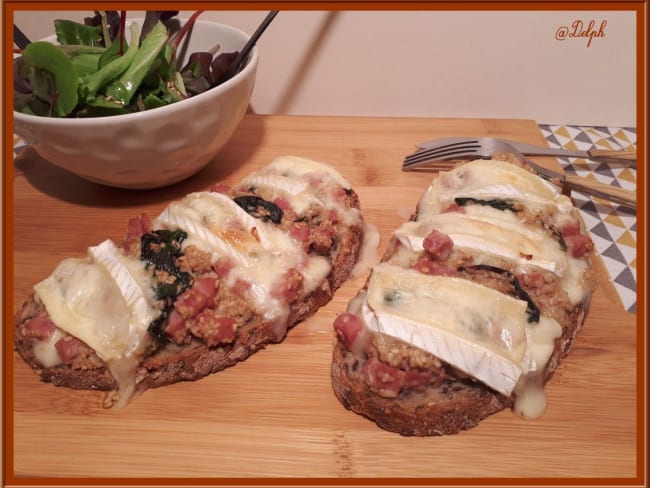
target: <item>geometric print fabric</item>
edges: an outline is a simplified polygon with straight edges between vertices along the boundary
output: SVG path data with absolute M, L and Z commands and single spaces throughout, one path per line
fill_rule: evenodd
M 636 210 L 622 207 L 600 199 L 587 196 L 574 191 L 572 195 L 575 205 L 580 211 L 596 248 L 608 271 L 625 310 L 636 314 L 637 293 L 636 288 Z M 538 124 L 550 148 L 557 148 L 583 150 L 595 149 L 626 150 L 636 148 L 636 128 L 616 128 L 610 127 Z M 637 169 L 621 165 L 598 163 L 586 159 L 557 157 L 566 174 L 573 174 L 598 181 L 613 186 L 636 191 Z

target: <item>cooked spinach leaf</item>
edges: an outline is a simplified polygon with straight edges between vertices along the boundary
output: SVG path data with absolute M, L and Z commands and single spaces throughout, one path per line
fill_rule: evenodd
M 527 321 L 530 323 L 538 323 L 540 318 L 540 311 L 538 307 L 527 292 L 522 287 L 518 280 L 510 271 L 490 265 L 473 265 L 460 268 L 461 271 L 474 269 L 492 272 L 496 274 L 504 275 L 512 285 L 514 290 L 514 295 L 521 300 L 525 301 L 527 304 L 526 312 L 528 316 Z
M 259 196 L 249 195 L 245 195 L 234 198 L 235 203 L 236 203 L 249 214 L 266 222 L 269 221 L 279 225 L 283 217 L 284 213 L 278 206 L 271 202 L 265 200 Z
M 512 202 L 508 202 L 507 200 L 499 199 L 492 199 L 486 200 L 469 197 L 459 197 L 455 198 L 456 204 L 461 208 L 469 203 L 473 203 L 485 206 L 489 206 L 499 210 L 510 210 L 517 213 L 517 210 Z

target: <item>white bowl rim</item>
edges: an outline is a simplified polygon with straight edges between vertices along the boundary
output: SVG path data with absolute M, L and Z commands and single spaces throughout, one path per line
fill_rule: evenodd
M 26 123 L 35 123 L 43 125 L 72 125 L 81 124 L 85 125 L 92 124 L 106 124 L 114 121 L 118 123 L 155 116 L 164 116 L 166 112 L 172 112 L 178 109 L 179 104 L 186 106 L 203 102 L 206 97 L 215 95 L 225 91 L 238 80 L 247 76 L 255 69 L 258 62 L 258 51 L 255 45 L 249 54 L 248 61 L 242 70 L 223 83 L 204 92 L 181 101 L 144 111 L 125 114 L 107 116 L 67 118 L 63 117 L 50 117 L 27 114 L 13 110 L 14 118 Z M 237 28 L 230 25 L 208 20 L 197 19 L 195 23 L 208 24 L 226 28 L 241 34 L 248 40 L 252 36 Z M 49 40 L 57 38 L 53 35 L 41 40 Z M 144 20 L 138 17 L 130 20 L 132 22 Z M 180 22 L 186 22 L 188 18 L 179 18 Z

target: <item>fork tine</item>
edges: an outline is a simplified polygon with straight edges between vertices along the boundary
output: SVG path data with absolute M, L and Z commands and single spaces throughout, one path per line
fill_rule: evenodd
M 459 161 L 455 160 L 448 159 L 446 160 L 440 160 L 428 161 L 419 164 L 403 165 L 402 168 L 403 171 L 416 172 L 424 172 L 447 171 L 455 168 Z
M 474 157 L 478 159 L 481 157 L 478 153 L 472 150 L 469 151 L 465 150 L 457 150 L 455 151 L 447 151 L 443 153 L 430 153 L 417 155 L 413 155 L 404 159 L 403 166 L 410 166 L 424 163 L 430 160 L 461 159 L 465 159 L 470 157 Z
M 417 151 L 405 157 L 404 162 L 406 164 L 413 164 L 424 160 L 436 158 L 437 159 L 442 159 L 454 157 L 462 157 L 474 155 L 478 155 L 482 146 L 478 141 L 472 140 L 467 140 L 469 141 L 458 142 L 443 145 L 423 150 Z

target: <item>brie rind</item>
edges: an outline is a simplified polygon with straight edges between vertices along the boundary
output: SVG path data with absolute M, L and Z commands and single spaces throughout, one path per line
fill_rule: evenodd
M 451 238 L 455 246 L 506 259 L 515 263 L 520 267 L 536 266 L 562 276 L 567 268 L 567 254 L 561 249 L 557 240 L 542 232 L 536 232 L 523 225 L 518 226 L 502 225 L 497 221 L 492 221 L 466 214 L 454 212 L 430 215 L 424 220 L 404 223 L 395 233 L 396 237 L 405 245 L 415 251 L 423 251 L 423 239 L 434 229 L 446 234 Z
M 87 259 L 72 258 L 62 261 L 48 278 L 35 285 L 34 289 L 55 324 L 61 329 L 83 341 L 97 353 L 101 359 L 108 362 L 136 354 L 145 347 L 144 343 L 148 336 L 147 327 L 161 313 L 154 305 L 153 285 L 151 275 L 145 270 L 144 263 L 119 251 L 111 241 L 105 241 L 99 245 L 89 248 Z
M 432 354 L 462 370 L 500 392 L 509 396 L 521 375 L 537 369 L 535 358 L 528 349 L 526 303 L 479 284 L 466 280 L 450 277 L 424 275 L 416 271 L 382 263 L 374 267 L 369 281 L 364 318 L 368 327 L 380 333 L 386 334 L 411 344 Z
M 487 165 L 485 159 L 470 162 L 443 174 L 433 182 L 423 195 L 418 204 L 418 214 L 438 213 L 442 211 L 458 197 L 482 199 L 510 199 L 519 201 L 528 206 L 554 206 L 563 211 L 568 211 L 573 207 L 569 198 L 561 194 L 557 186 L 546 180 L 520 167 L 510 163 L 496 160 L 489 160 Z
M 305 289 L 312 291 L 329 274 L 331 267 L 326 258 L 321 256 L 308 256 L 301 247 L 301 243 L 293 239 L 284 231 L 274 224 L 265 222 L 250 215 L 226 195 L 212 192 L 197 192 L 169 205 L 154 221 L 155 226 L 183 229 L 188 235 L 182 246 L 194 245 L 201 250 L 211 253 L 214 262 L 220 257 L 228 257 L 235 264 L 228 276 L 228 285 L 233 285 L 237 279 L 251 284 L 249 290 L 257 308 L 267 314 L 267 318 L 273 318 L 286 313 L 285 307 L 279 307 L 279 299 L 271 296 L 273 285 L 279 282 L 287 271 L 292 268 L 298 268 L 303 276 Z
M 264 188 L 270 190 L 275 198 L 284 196 L 289 199 L 292 209 L 299 214 L 305 211 L 312 205 L 323 205 L 324 203 L 318 197 L 315 192 L 310 191 L 310 187 L 307 181 L 303 179 L 291 178 L 285 175 L 261 173 L 263 174 L 254 174 L 244 179 L 240 186 L 255 188 Z
M 294 156 L 283 156 L 275 159 L 261 171 L 264 173 L 278 173 L 288 177 L 300 177 L 312 173 L 319 173 L 328 175 L 340 186 L 346 189 L 352 188 L 350 184 L 345 177 L 331 166 L 311 159 Z

